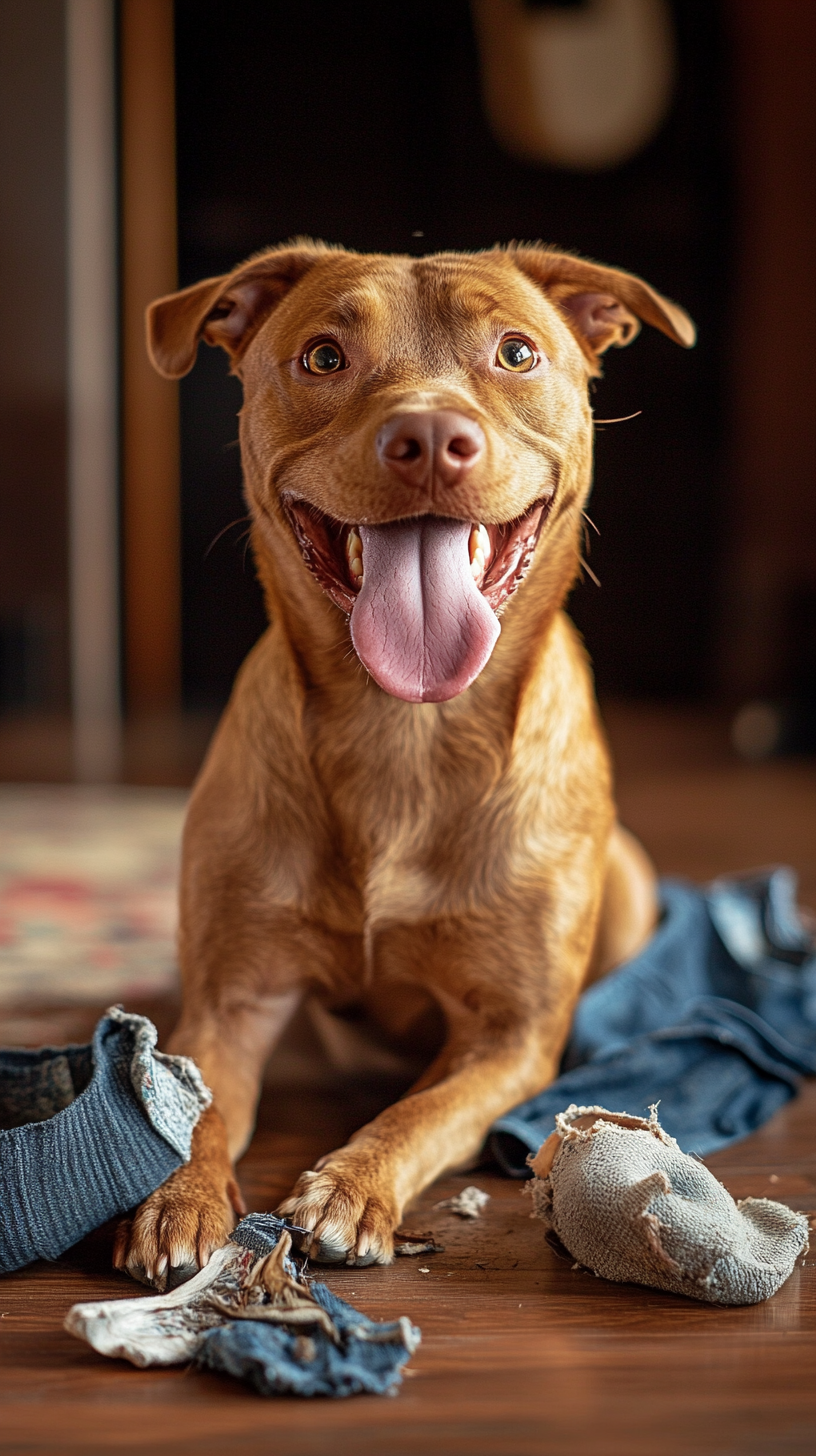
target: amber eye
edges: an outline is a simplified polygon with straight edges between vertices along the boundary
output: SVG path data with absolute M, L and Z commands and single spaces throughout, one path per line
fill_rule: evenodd
M 338 345 L 331 341 L 324 340 L 312 346 L 303 356 L 303 365 L 308 372 L 319 375 L 331 374 L 340 370 L 345 366 L 345 359 Z
M 529 372 L 534 366 L 536 362 L 536 355 L 528 342 L 523 337 L 511 336 L 503 340 L 498 350 L 497 361 L 500 367 L 518 373 Z

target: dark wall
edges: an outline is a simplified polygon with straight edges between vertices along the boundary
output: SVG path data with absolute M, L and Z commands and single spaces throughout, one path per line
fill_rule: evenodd
M 596 486 L 589 510 L 601 533 L 592 543 L 591 565 L 603 584 L 576 587 L 570 609 L 587 637 L 601 688 L 626 693 L 689 696 L 708 688 L 712 656 L 715 573 L 720 551 L 719 505 L 723 340 L 729 253 L 730 180 L 723 144 L 726 73 L 719 4 L 711 0 L 680 0 L 675 7 L 680 77 L 671 114 L 657 137 L 635 160 L 615 170 L 587 175 L 520 163 L 505 154 L 491 136 L 482 113 L 477 56 L 468 6 L 463 0 L 400 0 L 339 6 L 326 0 L 176 0 L 181 282 L 228 269 L 249 252 L 300 232 L 358 249 L 410 252 L 480 248 L 513 238 L 544 239 L 635 271 L 686 306 L 700 325 L 700 344 L 690 355 L 647 329 L 632 349 L 608 358 L 607 377 L 595 387 L 598 417 L 642 413 L 637 420 L 598 431 Z M 196 371 L 182 384 L 185 690 L 188 703 L 222 702 L 242 657 L 263 624 L 259 595 L 238 524 L 207 550 L 217 533 L 243 513 L 235 418 L 240 393 L 221 357 L 203 349 Z

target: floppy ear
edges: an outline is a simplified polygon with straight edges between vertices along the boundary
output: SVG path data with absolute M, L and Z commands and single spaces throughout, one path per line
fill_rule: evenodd
M 510 253 L 517 266 L 542 288 L 563 314 L 587 357 L 599 373 L 598 358 L 609 346 L 622 347 L 632 342 L 640 330 L 640 321 L 651 324 L 683 347 L 692 347 L 696 338 L 696 329 L 688 314 L 676 304 L 665 298 L 635 275 L 541 247 L 513 247 Z
M 156 300 L 148 307 L 146 315 L 148 352 L 156 371 L 168 378 L 178 378 L 189 372 L 195 361 L 199 340 L 225 348 L 233 364 L 237 363 L 268 313 L 328 249 L 318 244 L 277 248 L 250 260 L 228 274 L 205 280 L 184 290 Z

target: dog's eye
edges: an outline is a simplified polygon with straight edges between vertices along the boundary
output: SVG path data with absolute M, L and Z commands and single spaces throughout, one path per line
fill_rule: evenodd
M 344 367 L 345 359 L 338 345 L 330 341 L 324 340 L 310 348 L 303 356 L 303 365 L 308 372 L 319 375 L 324 375 L 336 372 Z
M 532 369 L 536 362 L 536 356 L 532 348 L 524 338 L 511 336 L 503 340 L 498 350 L 497 361 L 500 367 L 515 372 L 527 372 Z

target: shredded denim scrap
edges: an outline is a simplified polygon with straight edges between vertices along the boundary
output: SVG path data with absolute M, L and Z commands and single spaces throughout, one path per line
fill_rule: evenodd
M 395 1393 L 403 1367 L 420 1342 L 420 1331 L 405 1318 L 379 1325 L 351 1307 L 322 1284 L 305 1280 L 290 1255 L 291 1231 L 285 1220 L 270 1214 L 252 1214 L 239 1223 L 230 1240 L 191 1281 L 165 1295 L 76 1305 L 67 1315 L 65 1328 L 104 1355 L 127 1359 L 139 1367 L 173 1364 L 192 1359 L 204 1367 L 244 1380 L 261 1394 L 342 1397 L 363 1393 Z
M 620 1108 L 640 1116 L 659 1101 L 662 1123 L 684 1151 L 705 1155 L 753 1132 L 795 1094 L 803 1075 L 816 1073 L 816 956 L 814 942 L 796 908 L 796 877 L 789 868 L 718 880 L 705 891 L 673 880 L 661 881 L 662 920 L 643 952 L 585 991 L 576 1009 L 571 1036 L 556 1081 L 494 1124 L 488 1148 L 509 1176 L 529 1177 L 528 1159 L 552 1132 L 556 1115 L 571 1104 Z
M 0 1049 L 0 1272 L 10 1272 L 40 1257 L 54 1259 L 103 1222 L 134 1207 L 164 1182 L 189 1157 L 193 1127 L 212 1098 L 195 1065 L 186 1058 L 169 1056 L 156 1052 L 157 1032 L 148 1019 L 112 1007 L 98 1023 L 91 1045 L 30 1050 Z
M 770 1298 L 789 1277 L 799 1256 L 808 1249 L 808 1218 L 774 1201 L 749 1198 L 737 1203 L 703 1163 L 684 1153 L 660 1125 L 653 1107 L 649 1121 L 600 1108 L 572 1106 L 556 1117 L 556 1129 L 531 1164 L 536 1175 L 531 1188 L 535 1213 L 579 1264 L 609 1280 L 642 1284 L 718 1305 L 748 1305 Z

